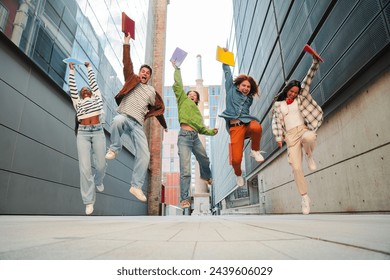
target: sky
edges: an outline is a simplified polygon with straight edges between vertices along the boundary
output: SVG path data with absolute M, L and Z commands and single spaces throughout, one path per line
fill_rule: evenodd
M 202 58 L 202 76 L 204 85 L 220 85 L 222 81 L 222 64 L 216 60 L 216 50 L 218 45 L 224 48 L 229 37 L 232 21 L 232 0 L 170 0 L 170 4 L 168 4 L 167 19 L 166 51 L 165 58 L 165 80 L 164 85 L 169 86 L 173 85 L 173 76 L 174 68 L 169 60 L 177 46 L 188 53 L 186 58 L 180 67 L 184 86 L 191 86 L 196 84 L 197 74 L 197 61 L 196 57 L 199 53 Z

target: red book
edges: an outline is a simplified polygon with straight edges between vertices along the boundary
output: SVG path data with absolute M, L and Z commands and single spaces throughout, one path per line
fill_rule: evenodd
M 320 57 L 318 53 L 308 45 L 306 44 L 304 47 L 304 51 L 308 52 L 310 54 L 315 56 L 320 62 L 324 62 L 324 60 Z
M 131 38 L 134 39 L 135 39 L 135 22 L 130 18 L 123 12 L 122 13 L 122 32 L 124 32 L 127 36 L 127 33 L 130 33 Z

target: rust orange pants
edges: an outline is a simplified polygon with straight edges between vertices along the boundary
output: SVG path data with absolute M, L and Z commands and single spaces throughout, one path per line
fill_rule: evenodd
M 246 138 L 251 138 L 251 149 L 256 151 L 260 151 L 260 144 L 262 132 L 262 128 L 260 123 L 254 120 L 249 123 L 240 126 L 230 127 L 230 133 L 231 149 L 230 154 L 231 158 L 231 162 L 234 172 L 236 176 L 242 176 L 241 164 L 243 155 L 244 143 Z

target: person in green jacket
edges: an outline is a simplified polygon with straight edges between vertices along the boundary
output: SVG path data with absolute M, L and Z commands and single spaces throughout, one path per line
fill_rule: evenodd
M 213 136 L 219 132 L 217 128 L 210 129 L 205 126 L 203 121 L 203 117 L 197 105 L 200 100 L 200 96 L 197 91 L 191 90 L 186 93 L 184 91 L 180 68 L 176 66 L 176 62 L 172 62 L 173 67 L 175 68 L 173 90 L 176 97 L 178 109 L 178 116 L 180 125 L 180 129 L 178 137 L 178 150 L 180 165 L 180 186 L 181 202 L 180 204 L 182 208 L 190 208 L 190 196 L 189 192 L 191 181 L 191 153 L 193 153 L 199 163 L 200 175 L 201 179 L 205 180 L 208 184 L 212 185 L 212 176 L 210 166 L 210 161 L 203 145 L 198 136 L 198 134 Z

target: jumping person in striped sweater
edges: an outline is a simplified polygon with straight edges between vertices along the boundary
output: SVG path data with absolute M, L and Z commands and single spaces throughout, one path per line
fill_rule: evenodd
M 87 67 L 89 83 L 90 88 L 84 86 L 80 91 L 80 96 L 78 93 L 74 73 L 74 67 L 73 63 L 69 63 L 69 87 L 73 104 L 76 111 L 78 126 L 76 133 L 77 135 L 77 145 L 79 162 L 80 178 L 80 190 L 83 202 L 86 206 L 85 214 L 90 215 L 93 213 L 96 196 L 96 189 L 101 192 L 104 190 L 103 179 L 105 175 L 106 167 L 105 153 L 106 147 L 106 140 L 100 118 L 103 111 L 103 101 L 96 81 L 94 72 L 89 62 L 85 62 L 85 66 Z M 93 174 L 91 158 L 94 158 L 95 174 Z
M 110 127 L 111 138 L 111 145 L 106 155 L 106 159 L 111 160 L 115 158 L 122 147 L 121 138 L 122 134 L 126 134 L 130 136 L 135 148 L 135 155 L 133 171 L 129 191 L 138 199 L 145 202 L 147 199 L 142 190 L 146 175 L 150 159 L 150 154 L 147 140 L 143 126 L 145 119 L 149 117 L 155 116 L 167 132 L 167 126 L 164 117 L 164 104 L 161 97 L 152 86 L 148 84 L 152 74 L 152 68 L 145 64 L 141 66 L 138 75 L 134 73 L 133 66 L 130 55 L 130 34 L 124 37 L 123 52 L 123 59 L 125 84 L 121 90 L 115 98 L 118 105 L 117 111 L 119 114 L 115 116 Z

